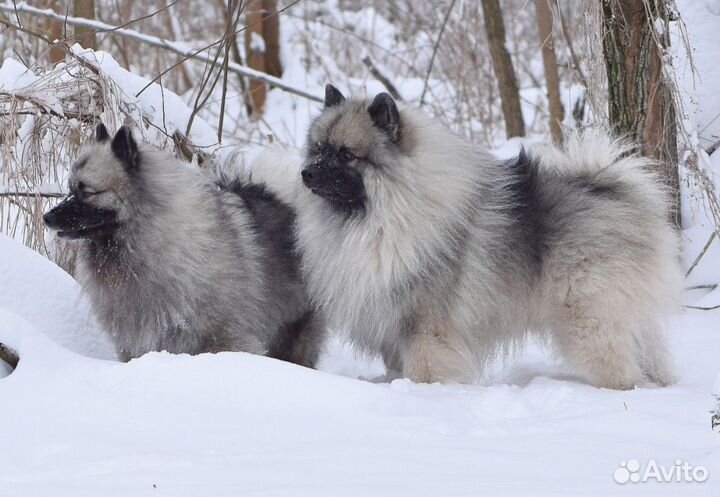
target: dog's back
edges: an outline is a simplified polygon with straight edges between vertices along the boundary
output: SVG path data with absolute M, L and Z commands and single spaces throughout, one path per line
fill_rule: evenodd
M 262 256 L 263 276 L 270 292 L 269 297 L 285 317 L 281 332 L 270 344 L 268 355 L 304 365 L 312 366 L 318 358 L 325 335 L 325 322 L 315 309 L 308 305 L 309 300 L 300 272 L 300 258 L 295 246 L 294 227 L 296 217 L 292 208 L 281 201 L 262 184 L 234 179 L 221 178 L 218 183 L 222 189 L 230 192 L 242 198 L 253 219 L 253 229 L 257 236 L 257 241 L 264 249 Z

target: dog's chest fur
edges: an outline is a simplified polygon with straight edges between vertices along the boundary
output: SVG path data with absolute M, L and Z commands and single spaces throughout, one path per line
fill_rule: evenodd
M 419 223 L 417 218 L 405 219 L 392 210 L 381 213 L 367 212 L 352 218 L 335 215 L 325 201 L 316 197 L 306 197 L 306 204 L 299 212 L 297 231 L 300 249 L 303 253 L 303 271 L 312 296 L 328 315 L 330 325 L 336 330 L 351 334 L 353 343 L 370 351 L 382 350 L 390 343 L 397 343 L 409 320 L 421 313 L 422 298 L 427 294 L 442 295 L 444 287 L 450 287 L 463 265 L 463 249 L 465 222 L 439 225 L 429 221 Z

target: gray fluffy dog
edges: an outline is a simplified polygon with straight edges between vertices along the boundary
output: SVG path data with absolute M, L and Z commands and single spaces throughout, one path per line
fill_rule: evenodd
M 325 331 L 321 318 L 314 312 L 302 283 L 291 234 L 294 212 L 261 187 L 229 181 L 219 182 L 195 168 L 183 164 L 164 152 L 136 143 L 129 129 L 123 126 L 111 140 L 104 125 L 97 126 L 96 142 L 85 150 L 72 167 L 69 180 L 70 196 L 44 216 L 48 227 L 58 230 L 60 237 L 78 240 L 78 278 L 91 300 L 94 311 L 109 332 L 122 359 L 127 360 L 150 351 L 165 350 L 175 353 L 242 351 L 271 356 L 311 367 L 316 363 Z
M 256 163 L 252 174 L 298 208 L 297 240 L 303 256 L 302 269 L 315 302 L 326 312 L 332 328 L 345 331 L 354 346 L 382 357 L 387 366 L 416 381 L 473 382 L 487 362 L 534 332 L 548 338 L 558 353 L 597 386 L 624 390 L 647 381 L 668 385 L 672 379 L 663 333 L 663 319 L 677 308 L 681 280 L 678 264 L 678 236 L 668 221 L 667 195 L 647 159 L 630 154 L 627 146 L 598 131 L 569 137 L 563 150 L 552 147 L 524 152 L 512 161 L 500 162 L 416 110 L 397 106 L 389 95 L 381 93 L 372 100 L 348 99 L 328 84 L 324 109 L 309 129 L 301 177 L 287 156 L 267 155 Z

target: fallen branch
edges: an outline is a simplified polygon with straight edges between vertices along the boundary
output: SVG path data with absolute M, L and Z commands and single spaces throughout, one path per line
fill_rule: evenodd
M 226 63 L 222 60 L 215 60 L 212 56 L 202 53 L 207 47 L 200 50 L 189 49 L 184 44 L 163 39 L 155 36 L 144 34 L 134 30 L 114 26 L 98 21 L 58 14 L 50 9 L 40 9 L 24 4 L 0 4 L 0 11 L 29 14 L 62 22 L 68 25 L 85 27 L 100 31 L 110 31 L 114 34 L 136 40 L 148 45 L 164 49 L 184 57 L 201 61 L 212 65 L 222 67 Z M 228 71 L 244 76 L 259 80 L 293 94 L 318 102 L 324 102 L 323 98 L 291 85 L 280 79 L 259 71 L 228 61 L 227 66 Z M 21 26 L 12 26 L 17 29 L 25 29 Z
M 717 231 L 713 231 L 703 248 L 690 267 L 686 273 L 684 278 L 687 278 L 695 268 L 703 257 L 712 243 L 717 234 Z
M 720 304 L 710 307 L 704 307 L 698 306 L 686 305 L 683 307 L 690 309 L 698 310 L 707 311 L 718 309 L 720 309 Z
M 711 155 L 720 148 L 720 140 L 718 140 L 710 146 L 709 147 L 705 149 L 706 153 L 710 156 Z
M 23 197 L 54 198 L 62 198 L 67 194 L 59 193 L 31 192 L 5 191 L 0 192 L 0 197 Z
M 12 349 L 0 342 L 0 359 L 8 364 L 12 369 L 16 368 L 19 362 L 19 357 L 17 353 Z
M 703 289 L 714 290 L 718 287 L 718 284 L 702 284 L 700 285 L 696 285 L 688 287 L 687 286 L 684 290 L 686 291 Z

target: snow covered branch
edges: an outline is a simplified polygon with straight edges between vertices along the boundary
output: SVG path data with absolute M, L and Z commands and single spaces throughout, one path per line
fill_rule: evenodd
M 280 79 L 267 74 L 230 61 L 218 60 L 204 52 L 212 45 L 196 49 L 188 47 L 185 43 L 171 41 L 158 37 L 141 33 L 134 30 L 111 25 L 98 21 L 58 14 L 50 9 L 41 9 L 22 3 L 14 4 L 6 3 L 0 5 L 0 11 L 17 14 L 23 13 L 51 19 L 72 26 L 79 26 L 93 29 L 97 32 L 111 32 L 117 35 L 136 40 L 148 45 L 164 49 L 184 57 L 201 61 L 216 66 L 227 66 L 228 71 L 258 80 L 293 94 L 318 102 L 323 102 L 322 98 L 303 89 L 295 87 Z

